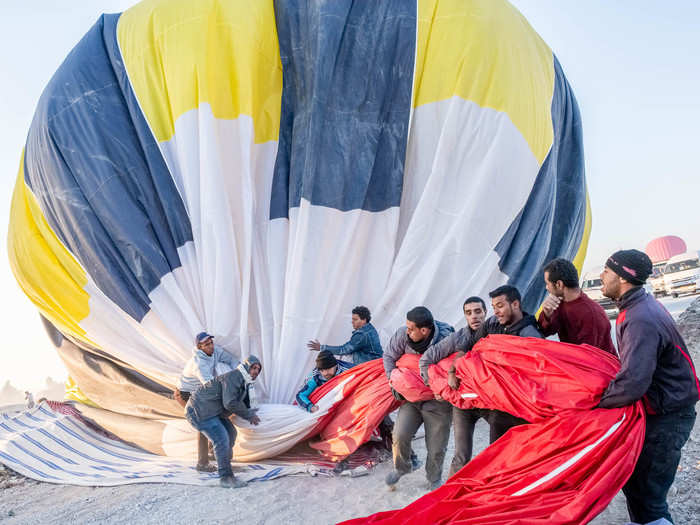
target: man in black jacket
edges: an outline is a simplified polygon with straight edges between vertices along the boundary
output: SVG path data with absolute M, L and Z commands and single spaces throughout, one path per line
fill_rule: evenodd
M 250 406 L 250 388 L 262 369 L 259 359 L 251 355 L 234 370 L 210 380 L 192 394 L 185 408 L 186 418 L 194 428 L 205 434 L 213 444 L 221 486 L 229 488 L 237 488 L 245 486 L 245 482 L 234 477 L 231 466 L 232 452 L 237 432 L 228 418 L 234 414 L 256 425 L 260 422 L 255 409 Z
M 427 350 L 419 362 L 423 379 L 427 383 L 429 365 L 440 361 L 436 357 L 449 355 L 458 351 L 457 357 L 463 356 L 466 352 L 470 351 L 479 340 L 491 334 L 502 334 L 526 337 L 543 338 L 538 329 L 535 317 L 521 310 L 521 296 L 516 287 L 509 285 L 503 285 L 489 293 L 494 311 L 494 315 L 489 318 L 475 331 L 471 333 L 460 331 L 439 342 L 435 347 Z M 496 410 L 482 411 L 490 426 L 490 443 L 494 442 L 507 432 L 511 427 L 528 422 L 508 413 Z M 454 389 L 459 388 L 459 380 L 456 376 L 456 370 L 454 365 L 449 369 L 448 382 L 449 386 Z
M 696 418 L 695 404 L 698 400 L 699 387 L 694 365 L 685 343 L 668 311 L 656 300 L 646 292 L 642 286 L 652 271 L 652 262 L 646 254 L 637 250 L 622 250 L 613 254 L 607 261 L 601 276 L 604 295 L 618 302 L 620 313 L 616 322 L 616 332 L 621 365 L 621 369 L 602 395 L 599 408 L 613 408 L 627 406 L 641 399 L 647 412 L 644 444 L 633 473 L 623 488 L 631 520 L 639 524 L 663 519 L 673 522 L 665 499 L 674 480 L 683 447 L 689 437 Z

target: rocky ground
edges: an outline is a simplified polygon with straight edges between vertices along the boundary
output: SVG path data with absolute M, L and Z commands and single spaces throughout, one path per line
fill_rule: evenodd
M 389 462 L 378 465 L 368 476 L 354 478 L 298 476 L 254 484 L 243 489 L 231 490 L 161 484 L 90 488 L 34 482 L 0 466 L 0 522 L 10 524 L 75 522 L 89 524 L 236 523 L 287 523 L 326 524 L 383 510 L 402 507 L 426 493 L 425 481 L 422 470 L 403 477 L 395 492 L 388 492 L 383 480 L 390 468 Z M 668 498 L 676 524 L 700 524 L 700 422 L 695 427 L 684 449 L 677 476 Z M 678 322 L 690 347 L 694 362 L 700 365 L 700 297 L 679 316 Z M 619 493 L 608 507 L 591 523 L 595 525 L 622 524 L 628 522 L 624 497 Z M 477 425 L 475 453 L 487 446 L 488 428 L 481 420 Z M 416 439 L 414 447 L 420 458 L 425 456 L 424 440 Z M 454 450 L 450 441 L 449 459 Z

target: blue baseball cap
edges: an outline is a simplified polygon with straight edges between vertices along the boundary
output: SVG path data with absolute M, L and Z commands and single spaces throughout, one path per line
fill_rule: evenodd
M 201 332 L 196 336 L 195 341 L 197 345 L 211 338 L 213 338 L 213 336 L 206 332 Z

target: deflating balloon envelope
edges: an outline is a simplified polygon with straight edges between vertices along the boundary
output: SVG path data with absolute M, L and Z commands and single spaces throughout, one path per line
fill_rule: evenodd
M 429 307 L 437 319 L 458 325 L 463 297 L 486 294 L 500 284 L 511 282 L 523 292 L 525 309 L 534 310 L 544 295 L 541 266 L 556 255 L 582 262 L 591 224 L 584 173 L 581 125 L 577 103 L 555 55 L 518 12 L 506 1 L 447 2 L 438 0 L 355 2 L 145 0 L 122 14 L 102 16 L 64 60 L 41 96 L 28 136 L 12 201 L 8 254 L 17 280 L 51 327 L 60 353 L 78 387 L 93 403 L 119 413 L 155 417 L 182 413 L 167 396 L 193 349 L 194 335 L 204 330 L 234 356 L 259 355 L 265 367 L 259 381 L 263 397 L 274 402 L 289 403 L 314 361 L 304 342 L 311 338 L 338 345 L 349 337 L 351 308 L 360 304 L 368 306 L 384 342 L 405 320 L 405 311 L 420 303 Z

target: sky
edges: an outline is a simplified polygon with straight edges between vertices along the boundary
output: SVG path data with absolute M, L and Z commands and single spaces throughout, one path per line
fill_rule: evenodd
M 610 253 L 620 248 L 642 248 L 654 237 L 671 234 L 682 236 L 690 249 L 700 249 L 700 164 L 697 156 L 700 147 L 700 33 L 696 30 L 700 14 L 700 2 L 692 0 L 671 2 L 619 0 L 613 3 L 605 0 L 516 0 L 512 1 L 554 51 L 578 100 L 583 122 L 587 183 L 592 206 L 593 226 L 584 269 L 601 265 Z M 0 326 L 3 336 L 0 346 L 0 384 L 9 379 L 20 388 L 39 389 L 48 375 L 63 380 L 67 374 L 44 332 L 36 309 L 19 289 L 9 267 L 6 245 L 10 201 L 18 170 L 21 152 L 40 93 L 69 51 L 103 13 L 122 12 L 134 1 L 102 0 L 4 0 L 0 22 L 0 68 L 3 80 L 0 84 L 0 285 L 3 299 L 0 305 Z

